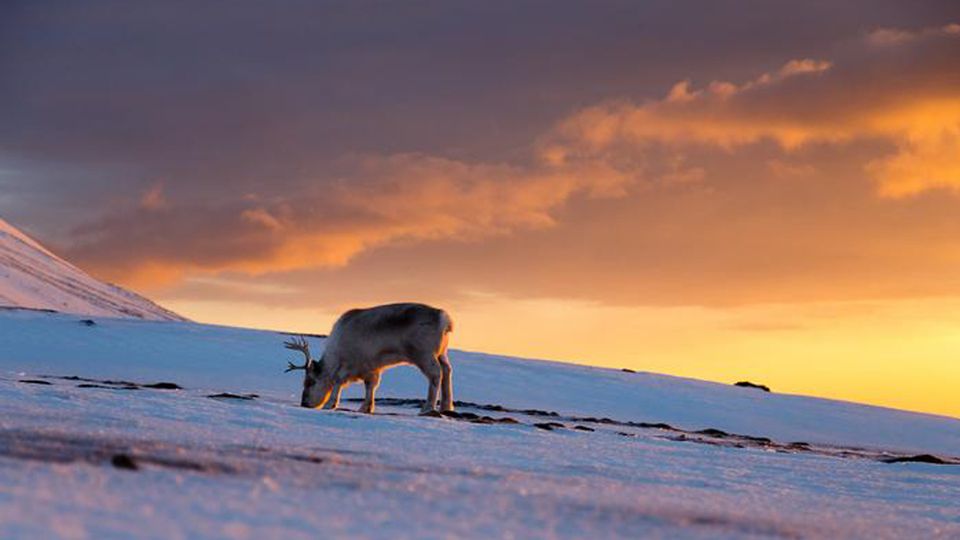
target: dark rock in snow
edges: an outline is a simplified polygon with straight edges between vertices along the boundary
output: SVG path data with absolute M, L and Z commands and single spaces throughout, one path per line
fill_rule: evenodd
M 119 453 L 112 456 L 111 463 L 115 468 L 127 470 L 138 470 L 139 466 L 130 455 Z
M 523 409 L 516 412 L 532 416 L 537 416 L 558 417 L 559 413 L 552 411 L 547 411 L 536 409 Z
M 74 378 L 68 378 L 68 380 L 75 380 L 105 385 L 115 386 L 136 387 L 140 387 L 137 383 L 129 381 L 119 380 L 99 380 L 76 377 Z
M 628 425 L 635 427 L 650 429 L 677 430 L 672 426 L 665 423 L 658 423 L 636 422 L 629 422 Z
M 125 390 L 140 390 L 139 386 L 133 385 L 122 385 L 124 386 L 116 385 L 107 385 L 91 383 L 83 383 L 77 385 L 77 388 L 95 388 L 102 389 Z
M 79 324 L 90 327 L 98 325 L 97 324 L 94 320 L 90 319 L 89 319 L 79 320 Z
M 20 379 L 18 382 L 26 384 L 45 385 L 50 385 L 53 384 L 47 381 L 35 379 Z
M 626 368 L 621 368 L 621 371 L 627 373 L 636 373 L 636 371 L 632 369 Z
M 519 424 L 520 422 L 513 418 L 507 417 L 496 418 L 488 416 L 479 416 L 479 417 L 472 419 L 467 420 L 472 423 L 483 424 Z
M 248 400 L 254 400 L 260 396 L 256 394 L 243 394 L 221 393 L 213 394 L 205 396 L 212 399 L 225 399 Z
M 770 388 L 765 385 L 753 383 L 748 381 L 739 381 L 734 384 L 734 386 L 758 389 L 767 392 L 771 392 Z
M 448 411 L 444 411 L 440 413 L 443 416 L 456 419 L 469 420 L 475 420 L 479 418 L 478 414 L 468 412 Z
M 922 455 L 904 456 L 882 459 L 881 461 L 888 463 L 899 463 L 912 462 L 934 464 L 950 464 L 950 463 L 936 456 L 928 454 L 920 454 Z
M 145 384 L 141 386 L 144 388 L 158 389 L 171 390 L 179 390 L 183 388 L 175 383 L 165 382 L 157 382 L 159 383 Z

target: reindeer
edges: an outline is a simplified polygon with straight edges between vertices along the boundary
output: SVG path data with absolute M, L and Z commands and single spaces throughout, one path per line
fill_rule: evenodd
M 334 409 L 338 407 L 342 388 L 354 382 L 363 381 L 365 385 L 365 399 L 359 411 L 373 414 L 375 393 L 380 381 L 382 370 L 404 363 L 415 365 L 429 381 L 427 396 L 421 412 L 437 411 L 438 388 L 441 394 L 441 407 L 443 411 L 453 411 L 452 380 L 452 368 L 447 354 L 448 338 L 452 328 L 452 320 L 445 311 L 421 304 L 399 303 L 347 311 L 334 324 L 320 359 L 313 359 L 306 340 L 303 336 L 283 343 L 287 349 L 299 351 L 306 357 L 302 366 L 289 362 L 285 372 L 304 370 L 304 377 L 301 407 Z

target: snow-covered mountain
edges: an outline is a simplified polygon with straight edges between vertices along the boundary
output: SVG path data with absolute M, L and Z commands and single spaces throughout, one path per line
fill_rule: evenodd
M 80 269 L 54 254 L 24 233 L 0 218 L 0 309 L 11 308 L 46 310 L 92 316 L 157 320 L 182 321 L 183 317 L 163 308 L 143 297 L 120 287 L 98 281 Z

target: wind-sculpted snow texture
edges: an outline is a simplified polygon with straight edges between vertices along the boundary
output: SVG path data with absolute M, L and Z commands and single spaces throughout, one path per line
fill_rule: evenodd
M 0 218 L 0 308 L 18 308 L 112 317 L 124 317 L 153 320 L 185 320 L 176 314 L 164 309 L 145 298 L 122 288 L 98 281 L 76 267 L 53 254 L 38 243 Z
M 926 454 L 948 464 L 960 456 L 960 420 L 799 396 L 790 396 L 660 375 L 616 371 L 451 351 L 460 401 L 456 414 L 445 417 L 416 416 L 423 381 L 410 367 L 386 372 L 378 416 L 298 408 L 299 380 L 281 372 L 288 356 L 281 334 L 183 323 L 98 319 L 32 312 L 7 312 L 0 317 L 0 538 L 222 537 L 557 538 L 661 537 L 666 538 L 928 538 L 960 536 L 960 465 L 883 462 Z M 346 407 L 358 406 L 359 388 L 346 393 Z

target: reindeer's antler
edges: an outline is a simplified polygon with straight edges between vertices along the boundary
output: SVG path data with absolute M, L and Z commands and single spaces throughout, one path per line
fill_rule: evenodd
M 306 370 L 312 362 L 308 343 L 304 336 L 300 336 L 290 341 L 285 341 L 284 345 L 286 349 L 299 351 L 303 353 L 305 358 L 305 363 L 302 365 L 297 365 L 291 362 L 288 362 L 288 366 L 285 370 L 285 373 L 296 370 Z

